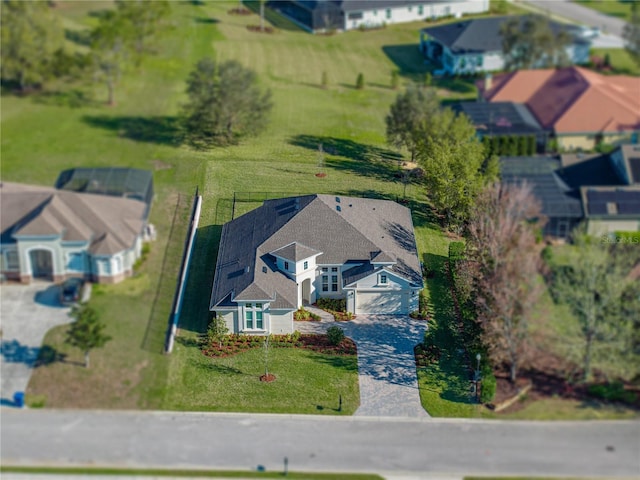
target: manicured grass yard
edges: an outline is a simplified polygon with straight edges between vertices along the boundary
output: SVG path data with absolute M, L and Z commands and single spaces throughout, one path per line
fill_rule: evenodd
M 263 348 L 258 348 L 226 358 L 208 358 L 198 350 L 181 342 L 177 345 L 164 408 L 182 410 L 232 411 L 311 414 L 353 414 L 359 405 L 359 392 L 357 378 L 357 360 L 355 356 L 341 356 L 327 355 L 295 348 L 270 348 L 268 371 L 276 376 L 276 380 L 268 383 L 261 382 L 258 377 L 265 373 Z M 340 398 L 342 396 L 342 408 L 339 412 Z
M 611 16 L 619 18 L 625 21 L 631 20 L 631 1 L 626 0 L 574 0 L 581 5 Z
M 80 367 L 81 353 L 63 344 L 65 326 L 50 331 L 44 341 L 51 355 L 36 369 L 27 392 L 31 403 L 53 407 L 140 408 L 350 414 L 358 407 L 358 392 L 355 360 L 296 350 L 274 349 L 269 369 L 279 377 L 269 385 L 256 380 L 263 368 L 261 350 L 222 359 L 210 359 L 201 355 L 195 339 L 205 330 L 209 319 L 208 305 L 221 225 L 230 219 L 233 192 L 334 193 L 396 199 L 404 193 L 398 176 L 397 154 L 386 147 L 384 118 L 397 93 L 389 87 L 392 69 L 401 71 L 401 81 L 421 80 L 427 69 L 418 51 L 418 31 L 425 23 L 404 24 L 370 32 L 352 32 L 331 36 L 313 36 L 289 26 L 270 35 L 247 32 L 246 24 L 258 24 L 258 16 L 243 17 L 226 14 L 234 2 L 172 2 L 173 26 L 155 56 L 145 60 L 139 69 L 126 72 L 116 91 L 117 106 L 105 107 L 106 89 L 100 84 L 53 85 L 46 94 L 30 97 L 2 96 L 2 180 L 52 185 L 61 169 L 83 166 L 126 166 L 153 170 L 156 195 L 150 218 L 160 233 L 150 255 L 135 277 L 117 285 L 96 287 L 91 302 L 102 315 L 113 341 L 91 354 L 91 369 Z M 201 152 L 179 145 L 176 118 L 184 98 L 185 80 L 192 66 L 203 56 L 237 60 L 256 70 L 263 85 L 273 91 L 274 110 L 266 132 L 237 146 Z M 420 260 L 438 273 L 426 285 L 432 312 L 442 329 L 447 354 L 433 370 L 418 372 L 423 405 L 432 414 L 470 416 L 478 414 L 466 398 L 467 374 L 456 352 L 456 336 L 446 335 L 452 319 L 451 300 L 443 271 L 449 240 L 428 216 L 422 187 L 412 183 L 406 190 L 414 216 Z M 176 346 L 171 357 L 160 354 L 171 302 L 171 282 L 176 279 L 189 198 L 197 186 L 205 198 Z M 111 2 L 89 3 L 60 1 L 57 8 L 67 28 L 79 30 L 95 21 L 87 12 L 111 6 Z M 460 82 L 453 91 L 440 91 L 446 97 L 475 95 L 468 82 Z M 353 89 L 359 72 L 364 74 L 367 86 L 363 91 Z M 253 202 L 238 204 L 237 215 L 259 204 Z M 319 88 L 324 70 L 330 79 L 328 89 Z M 318 146 L 323 144 L 325 166 L 319 167 Z M 335 412 L 342 395 L 343 412 Z M 174 236 L 168 238 L 175 217 Z M 322 168 L 325 178 L 314 176 Z

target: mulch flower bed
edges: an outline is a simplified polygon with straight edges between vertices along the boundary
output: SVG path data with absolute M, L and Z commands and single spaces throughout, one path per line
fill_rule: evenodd
M 342 355 L 356 355 L 357 351 L 355 343 L 349 338 L 345 338 L 337 345 L 331 345 L 326 335 L 310 334 L 305 334 L 299 335 L 292 334 L 288 335 L 272 335 L 270 339 L 270 347 L 279 348 L 298 348 L 310 350 L 325 354 Z M 220 346 L 217 342 L 211 343 L 207 343 L 202 346 L 201 350 L 204 355 L 217 358 L 231 356 L 251 349 L 264 347 L 264 337 L 260 336 L 240 335 L 234 334 L 227 337 Z
M 252 32 L 273 34 L 274 32 L 275 34 L 275 30 L 273 27 L 267 26 L 266 25 L 262 28 L 258 25 L 247 25 L 246 29 Z
M 238 7 L 231 9 L 226 12 L 230 15 L 251 15 L 252 13 L 249 9 Z

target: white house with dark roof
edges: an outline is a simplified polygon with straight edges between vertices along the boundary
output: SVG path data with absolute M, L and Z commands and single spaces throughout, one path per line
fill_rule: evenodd
M 465 15 L 483 13 L 489 11 L 489 0 L 330 0 L 277 0 L 268 2 L 269 6 L 293 21 L 302 28 L 311 32 L 322 32 L 330 30 L 344 31 L 362 28 L 378 28 L 386 25 L 409 22 L 414 22 L 445 17 L 454 17 L 459 18 Z
M 45 187 L 3 182 L 0 186 L 0 201 L 1 213 L 0 272 L 4 278 L 28 283 L 35 278 L 58 282 L 70 277 L 81 277 L 98 283 L 115 283 L 132 274 L 134 262 L 140 257 L 144 235 L 147 228 L 148 205 L 144 201 L 107 195 L 68 191 Z
M 425 28 L 420 31 L 420 49 L 427 59 L 442 66 L 441 71 L 450 75 L 500 71 L 504 69 L 505 62 L 500 31 L 502 24 L 514 17 L 506 16 L 498 16 L 460 21 Z M 555 35 L 563 29 L 571 35 L 572 41 L 566 48 L 566 53 L 572 64 L 585 64 L 589 62 L 590 39 L 583 37 L 581 27 L 550 21 L 550 27 Z
M 417 252 L 410 210 L 392 201 L 324 195 L 304 196 L 265 201 L 262 206 L 224 225 L 214 277 L 210 309 L 224 317 L 230 332 L 256 334 L 293 332 L 293 312 L 301 306 L 314 303 L 320 298 L 345 298 L 348 311 L 358 314 L 406 314 L 418 309 L 418 293 L 423 287 L 420 263 Z

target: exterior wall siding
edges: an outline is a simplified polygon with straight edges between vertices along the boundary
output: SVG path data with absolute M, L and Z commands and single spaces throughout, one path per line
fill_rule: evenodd
M 401 7 L 379 8 L 359 11 L 345 12 L 345 21 L 344 30 L 353 30 L 361 27 L 368 28 L 373 28 L 380 27 L 387 24 L 393 24 L 420 21 L 426 19 L 434 19 L 449 16 L 461 17 L 462 15 L 480 13 L 488 11 L 489 7 L 489 0 L 468 0 L 466 1 L 454 1 L 435 4 L 418 4 L 410 6 L 406 5 Z
M 635 220 L 619 220 L 589 219 L 587 229 L 588 234 L 596 236 L 605 235 L 617 232 L 629 232 L 640 231 L 640 218 Z
M 293 333 L 294 329 L 293 324 L 293 311 L 277 310 L 271 310 L 270 315 L 270 333 L 275 334 L 286 334 Z
M 110 256 L 93 257 L 87 252 L 88 244 L 63 244 L 59 238 L 21 238 L 15 243 L 1 246 L 3 259 L 6 251 L 13 251 L 17 252 L 19 267 L 15 269 L 6 269 L 3 261 L 2 272 L 6 278 L 17 279 L 24 283 L 30 283 L 33 278 L 33 269 L 31 252 L 42 250 L 50 252 L 52 267 L 52 281 L 60 282 L 70 277 L 81 277 L 88 278 L 97 283 L 117 283 L 133 274 L 133 265 L 141 253 L 140 240 L 130 249 Z

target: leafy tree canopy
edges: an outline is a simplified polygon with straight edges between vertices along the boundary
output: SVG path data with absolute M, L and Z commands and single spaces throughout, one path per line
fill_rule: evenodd
M 386 134 L 388 143 L 397 148 L 407 148 L 411 154 L 411 161 L 414 161 L 418 145 L 422 138 L 427 120 L 440 110 L 440 105 L 435 90 L 431 88 L 422 88 L 414 84 L 410 84 L 404 93 L 399 94 L 390 108 L 389 113 L 386 117 Z
M 566 47 L 572 42 L 572 37 L 565 29 L 561 29 L 554 33 L 549 20 L 541 15 L 530 14 L 523 17 L 513 17 L 503 23 L 500 28 L 500 33 L 502 37 L 502 44 L 505 61 L 505 68 L 508 70 L 527 69 L 543 67 L 547 68 L 568 66 L 571 62 L 566 52 Z
M 63 28 L 46 1 L 27 1 L 5 0 L 0 4 L 1 14 L 1 77 L 4 82 L 15 82 L 21 91 L 40 86 L 53 76 L 53 65 L 55 57 L 55 52 L 62 48 L 64 40 Z
M 497 159 L 485 157 L 484 148 L 476 136 L 475 128 L 466 115 L 456 114 L 449 108 L 437 112 L 424 122 L 422 128 L 422 136 L 417 148 L 417 158 L 424 170 L 424 180 L 427 190 L 427 194 L 435 210 L 441 215 L 448 226 L 462 226 L 469 218 L 470 210 L 483 187 L 496 179 L 497 170 Z
M 207 58 L 199 61 L 187 79 L 187 91 L 189 98 L 183 109 L 183 126 L 187 141 L 196 148 L 206 149 L 216 145 L 221 146 L 235 144 L 244 136 L 256 134 L 265 127 L 272 107 L 270 90 L 263 91 L 259 87 L 256 74 L 236 61 L 228 61 L 219 63 Z
M 90 306 L 86 304 L 82 304 L 74 306 L 70 314 L 75 320 L 71 325 L 66 337 L 65 342 L 82 350 L 85 356 L 85 367 L 89 367 L 89 352 L 94 349 L 103 347 L 112 338 L 104 333 L 106 325 L 101 323 L 97 312 Z

